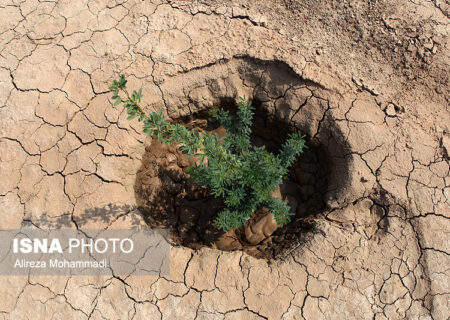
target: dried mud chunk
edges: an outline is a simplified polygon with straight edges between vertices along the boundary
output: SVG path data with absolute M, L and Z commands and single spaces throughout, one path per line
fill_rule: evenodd
M 188 159 L 188 166 L 193 167 L 198 166 L 202 163 L 200 162 L 201 158 L 199 157 L 191 157 L 189 158 Z M 205 157 L 203 163 L 207 163 L 207 157 Z M 200 152 L 199 150 L 196 152 Z
M 256 245 L 269 236 L 278 229 L 278 225 L 275 219 L 275 216 L 266 209 L 264 207 L 263 211 L 264 216 L 258 221 L 252 225 L 247 225 L 245 228 L 245 234 L 247 241 L 251 244 Z
M 165 160 L 165 156 L 169 148 L 170 147 L 166 144 L 162 144 L 155 138 L 151 138 L 151 141 L 149 147 L 151 154 L 157 158 L 162 158 L 161 161 Z
M 273 214 L 269 212 L 267 208 L 263 208 L 263 209 L 256 212 L 256 217 L 249 220 L 244 228 L 245 234 L 246 239 L 250 244 L 255 245 L 259 243 L 268 237 L 279 227 L 277 223 Z M 281 188 L 286 188 L 286 185 L 280 185 L 272 194 L 273 197 L 283 200 L 283 196 L 281 192 Z
M 222 250 L 230 251 L 231 250 L 240 249 L 243 247 L 242 246 L 238 239 L 236 235 L 235 230 L 232 229 L 220 236 L 216 242 L 215 243 L 216 248 Z
M 175 164 L 173 164 L 169 166 L 164 170 L 165 175 L 166 175 L 171 178 L 174 182 L 179 182 L 183 179 L 185 175 L 182 169 Z
M 177 165 L 182 168 L 189 166 L 189 161 L 187 155 L 183 154 L 179 149 L 176 150 L 177 158 Z
M 170 152 L 168 154 L 167 152 L 166 159 L 168 164 L 171 164 L 176 163 L 177 159 L 176 155 Z
M 219 138 L 223 138 L 227 133 L 226 134 L 226 129 L 223 127 L 222 126 L 218 127 L 218 128 L 211 131 L 209 132 L 212 134 L 213 134 L 217 133 L 219 137 Z

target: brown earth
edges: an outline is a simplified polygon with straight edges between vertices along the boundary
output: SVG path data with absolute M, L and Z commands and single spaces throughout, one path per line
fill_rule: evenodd
M 320 163 L 317 168 L 326 172 L 326 188 L 320 194 L 323 205 L 314 216 L 314 232 L 299 238 L 278 259 L 257 259 L 241 251 L 228 252 L 206 248 L 196 251 L 181 245 L 171 247 L 171 274 L 158 277 L 0 277 L 0 318 L 7 319 L 89 318 L 94 319 L 447 319 L 449 315 L 450 191 L 449 158 L 450 154 L 449 65 L 449 2 L 444 0 L 384 1 L 149 1 L 62 1 L 4 0 L 0 5 L 0 228 L 19 228 L 28 222 L 41 227 L 100 228 L 130 228 L 146 223 L 136 207 L 135 177 L 146 156 L 145 139 L 138 122 L 128 122 L 124 111 L 112 106 L 107 85 L 122 72 L 128 77 L 130 89 L 142 87 L 147 111 L 163 108 L 167 115 L 176 121 L 243 95 L 259 101 L 259 114 L 273 122 L 281 121 L 306 133 Z M 310 176 L 303 181 L 306 185 L 318 176 L 312 167 Z

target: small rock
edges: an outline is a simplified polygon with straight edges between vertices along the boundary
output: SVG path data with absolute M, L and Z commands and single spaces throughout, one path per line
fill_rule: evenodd
M 259 25 L 263 27 L 266 27 L 268 22 L 266 16 L 261 16 L 259 19 Z
M 388 19 L 382 18 L 382 20 L 385 26 L 389 29 L 394 29 L 394 27 L 390 22 Z
M 232 17 L 247 17 L 248 15 L 246 10 L 242 8 L 237 7 L 233 7 L 232 10 Z
M 423 48 L 419 47 L 417 51 L 417 53 L 419 56 L 420 57 L 424 57 L 425 52 Z
M 208 15 L 210 15 L 211 14 L 211 10 L 208 6 L 204 5 L 199 5 L 198 8 L 198 12 L 204 13 Z
M 192 15 L 196 15 L 199 11 L 198 7 L 196 6 L 191 6 L 190 9 L 190 11 Z
M 168 152 L 174 154 L 176 154 L 178 149 L 179 145 L 178 143 L 173 143 L 170 145 L 166 144 Z
M 373 95 L 375 96 L 379 96 L 379 91 L 377 89 L 373 88 L 369 88 L 369 92 Z
M 370 209 L 371 214 L 375 217 L 379 219 L 383 218 L 385 216 L 385 212 L 384 208 L 376 204 L 374 204 Z
M 176 152 L 177 154 L 177 165 L 182 168 L 189 166 L 189 160 L 187 156 L 188 155 L 183 154 L 178 148 Z
M 245 228 L 245 235 L 247 240 L 250 244 L 255 245 L 259 243 L 263 240 L 271 235 L 279 227 L 276 221 L 275 216 L 271 213 L 264 207 L 263 211 L 265 215 L 260 220 L 253 224 L 247 224 Z
M 224 15 L 227 11 L 227 7 L 223 7 L 223 6 L 221 7 L 217 7 L 215 10 L 215 11 L 217 14 Z
M 395 106 L 393 104 L 389 104 L 386 109 L 385 111 L 387 115 L 392 117 L 396 116 Z
M 423 46 L 427 49 L 430 50 L 432 49 L 434 44 L 432 40 L 430 38 L 430 40 L 425 42 Z
M 167 163 L 170 164 L 175 163 L 177 160 L 177 156 L 176 158 L 175 154 L 171 153 L 169 153 L 166 155 Z
M 362 87 L 362 85 L 361 81 L 353 77 L 352 80 L 358 87 Z
M 242 247 L 241 243 L 237 240 L 237 237 L 234 230 L 229 230 L 229 231 L 220 236 L 215 243 L 216 248 L 220 250 L 230 251 L 232 250 L 241 249 Z
M 187 158 L 188 157 L 179 157 L 177 163 L 178 166 L 182 168 L 187 168 L 185 167 L 189 166 L 189 162 Z
M 407 51 L 412 52 L 415 50 L 415 46 L 411 43 L 410 43 L 407 48 Z

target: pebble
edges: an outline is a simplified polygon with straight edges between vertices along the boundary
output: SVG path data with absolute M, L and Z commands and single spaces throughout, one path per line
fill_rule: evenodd
M 166 156 L 167 162 L 169 164 L 175 163 L 177 161 L 177 157 L 172 153 L 168 153 Z
M 385 109 L 387 115 L 392 117 L 395 116 L 396 116 L 395 106 L 393 104 L 389 104 L 386 109 L 386 111 Z
M 434 45 L 432 40 L 425 42 L 423 46 L 427 49 L 431 50 L 433 48 L 433 44 Z

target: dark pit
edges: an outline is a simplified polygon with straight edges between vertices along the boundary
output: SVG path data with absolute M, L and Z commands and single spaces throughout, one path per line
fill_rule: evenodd
M 308 233 L 314 231 L 314 217 L 326 208 L 325 196 L 328 187 L 329 167 L 329 157 L 318 141 L 308 138 L 307 147 L 290 169 L 288 179 L 280 188 L 282 194 L 296 214 L 288 225 L 280 228 L 267 238 L 256 245 L 247 243 L 242 228 L 224 239 L 224 233 L 213 226 L 213 221 L 217 214 L 223 207 L 222 201 L 211 196 L 206 188 L 199 185 L 186 176 L 185 169 L 190 160 L 176 149 L 175 145 L 169 146 L 160 144 L 157 140 L 148 137 L 146 143 L 146 151 L 143 157 L 142 165 L 137 174 L 135 189 L 138 206 L 143 213 L 148 224 L 154 228 L 166 228 L 170 230 L 172 243 L 196 249 L 206 246 L 226 250 L 242 250 L 255 257 L 269 259 L 277 257 L 299 245 Z M 297 130 L 294 126 L 269 114 L 263 103 L 255 100 L 254 104 L 256 108 L 252 130 L 252 140 L 255 145 L 265 145 L 267 150 L 276 154 L 289 133 Z M 208 112 L 204 111 L 176 120 L 189 128 L 211 131 L 219 126 L 218 122 L 208 116 Z M 232 111 L 236 108 L 232 99 L 222 99 L 220 107 Z

